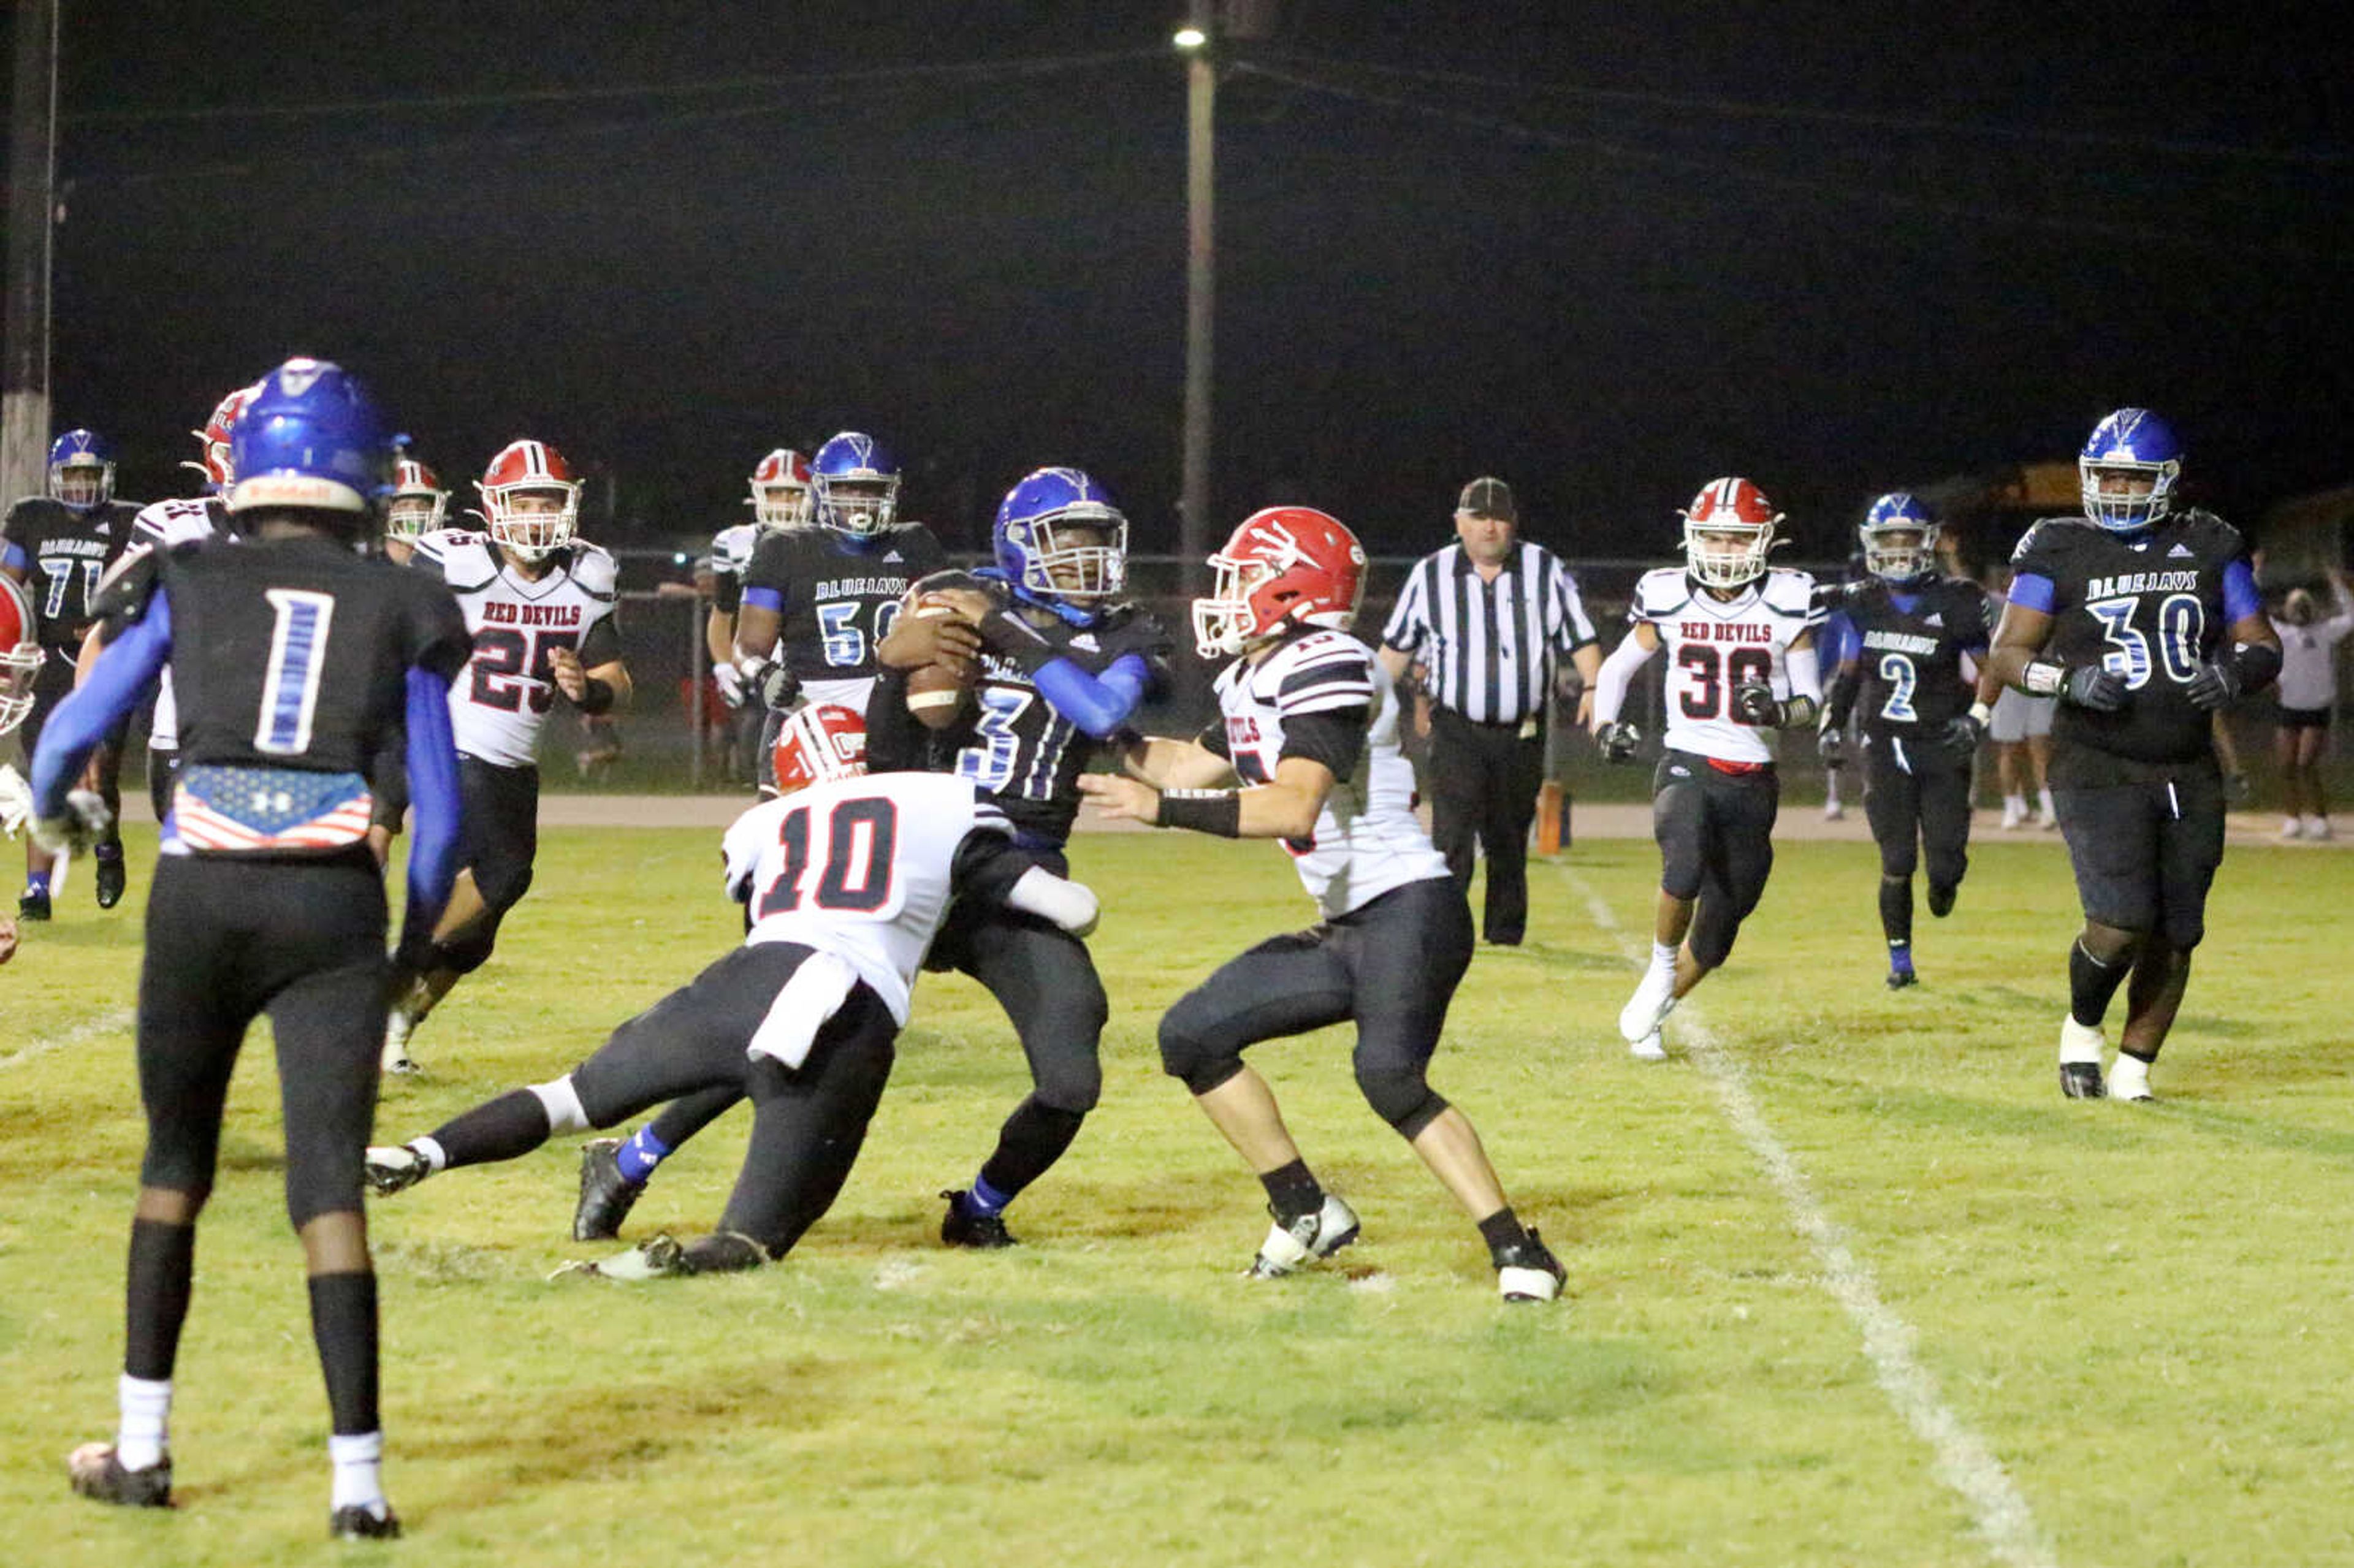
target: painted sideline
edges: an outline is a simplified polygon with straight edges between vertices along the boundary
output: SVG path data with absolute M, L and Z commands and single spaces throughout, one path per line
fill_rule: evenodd
M 37 1040 L 28 1045 L 0 1054 L 0 1072 L 19 1066 L 37 1059 L 91 1040 L 114 1035 L 129 1035 L 135 1026 L 136 1015 L 133 1011 L 127 1009 L 86 1021 L 58 1034 Z
M 1776 1135 L 1747 1085 L 1745 1072 L 1686 1001 L 1673 1013 L 1679 1043 L 1709 1080 L 1728 1121 L 1756 1157 L 1782 1198 L 1792 1226 L 1808 1244 L 1829 1293 L 1861 1332 L 1863 1351 L 1884 1394 L 1903 1421 L 1932 1451 L 1936 1478 L 1962 1499 L 1996 1560 L 2018 1568 L 2055 1568 L 2057 1560 L 2023 1497 L 1988 1445 L 1944 1402 L 1936 1379 L 1914 1357 L 1915 1330 L 1883 1302 L 1871 1270 L 1857 1258 L 1815 1194 L 1796 1159 Z M 1649 961 L 1648 944 L 1630 936 L 1590 882 L 1573 869 L 1567 874 L 1594 922 L 1638 968 Z

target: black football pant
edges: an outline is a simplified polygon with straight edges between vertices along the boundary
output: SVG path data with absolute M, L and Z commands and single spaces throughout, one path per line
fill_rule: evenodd
M 1485 856 L 1488 871 L 1481 932 L 1490 943 L 1517 944 L 1524 938 L 1527 917 L 1527 841 L 1543 777 L 1543 732 L 1522 737 L 1520 724 L 1478 724 L 1449 709 L 1434 706 L 1426 774 L 1433 805 L 1433 842 L 1445 858 L 1459 889 L 1468 894 L 1473 870 L 1475 842 Z
M 748 1058 L 746 1048 L 810 948 L 793 943 L 766 943 L 737 948 L 705 969 L 695 980 L 623 1024 L 569 1076 L 589 1124 L 605 1128 L 666 1100 L 709 1091 L 729 1104 L 748 1095 L 754 1102 L 754 1128 L 739 1177 L 718 1226 L 758 1242 L 772 1257 L 782 1255 L 833 1202 L 856 1158 L 893 1065 L 897 1023 L 881 998 L 861 982 L 820 1030 L 807 1059 L 798 1070 Z M 453 1167 L 517 1158 L 550 1137 L 546 1110 L 527 1088 L 489 1101 L 434 1131 Z
M 26 773 L 29 776 L 31 763 L 48 718 L 74 690 L 75 649 L 47 648 L 45 660 L 35 676 L 32 690 L 34 702 L 18 728 Z M 115 820 L 104 836 L 105 842 L 120 841 L 120 773 L 132 715 L 126 715 L 107 731 L 89 763 L 96 776 L 97 790 Z
M 466 974 L 481 967 L 491 956 L 503 916 L 525 897 L 533 879 L 536 848 L 536 813 L 540 780 L 536 768 L 499 766 L 461 753 L 459 758 L 461 815 L 458 863 L 471 872 L 486 910 L 469 927 L 435 949 L 435 965 Z
M 1449 1002 L 1472 957 L 1473 937 L 1468 904 L 1450 877 L 1408 883 L 1327 924 L 1261 943 L 1225 964 L 1172 1006 L 1159 1025 L 1163 1068 L 1197 1096 L 1212 1091 L 1243 1070 L 1242 1051 L 1254 1044 L 1352 1020 L 1358 1028 L 1352 1060 L 1357 1081 L 1369 1104 L 1404 1137 L 1412 1139 L 1447 1107 L 1424 1077 L 1439 1040 Z
M 2225 800 L 2219 767 L 2211 761 L 2185 766 L 2159 777 L 2109 787 L 2053 787 L 2055 810 L 2070 855 L 2085 919 L 2122 930 L 2155 934 L 2179 951 L 2189 952 L 2204 938 L 2204 904 L 2224 852 Z
M 1778 776 L 1771 766 L 1730 771 L 1696 754 L 1670 750 L 1655 770 L 1654 833 L 1662 853 L 1661 887 L 1671 898 L 1698 901 L 1687 938 L 1693 956 L 1706 969 L 1720 967 L 1729 956 L 1741 925 L 1762 897 L 1773 863 L 1772 830 L 1778 813 Z

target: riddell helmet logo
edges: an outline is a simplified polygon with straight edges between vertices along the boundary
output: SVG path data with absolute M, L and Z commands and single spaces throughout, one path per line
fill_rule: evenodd
M 287 362 L 280 370 L 278 378 L 281 390 L 289 397 L 301 397 L 314 385 L 324 367 L 323 362 L 305 358 L 298 358 Z

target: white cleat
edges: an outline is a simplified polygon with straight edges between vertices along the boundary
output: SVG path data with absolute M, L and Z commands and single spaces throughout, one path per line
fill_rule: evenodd
M 2284 817 L 2277 837 L 2284 841 L 2294 841 L 2305 836 L 2304 820 L 2295 816 Z
M 2327 818 L 2317 815 L 2307 815 L 2301 820 L 2302 838 L 2310 841 L 2329 841 L 2334 835 L 2332 827 Z
M 2026 820 L 2026 811 L 2023 800 L 2007 798 L 1999 825 L 2002 831 L 2013 831 L 2019 829 Z
M 1826 802 L 1823 811 L 1823 820 L 1827 821 L 1839 821 L 1844 820 L 1844 810 L 1842 804 L 1834 799 Z
M 1659 1033 L 1660 1024 L 1675 1007 L 1674 969 L 1655 963 L 1647 969 L 1642 979 L 1619 1015 L 1618 1025 L 1622 1037 L 1633 1046 Z
M 1664 1061 L 1668 1058 L 1660 1033 L 1655 1031 L 1642 1039 L 1630 1043 L 1628 1047 L 1630 1054 L 1638 1060 L 1651 1062 Z
M 433 1168 L 413 1145 L 406 1144 L 395 1146 L 368 1146 L 364 1152 L 364 1175 L 367 1185 L 376 1195 L 389 1196 L 417 1184 L 433 1172 Z
M 2129 1054 L 2120 1053 L 2111 1069 L 2107 1082 L 2107 1098 L 2147 1103 L 2154 1098 L 2148 1080 L 2149 1064 Z
M 1342 1199 L 1328 1192 L 1318 1213 L 1299 1218 L 1288 1226 L 1278 1222 L 1270 1225 L 1268 1235 L 1246 1273 L 1251 1278 L 1275 1278 L 1288 1275 L 1303 1266 L 1336 1253 L 1357 1239 L 1361 1229 L 1357 1214 Z

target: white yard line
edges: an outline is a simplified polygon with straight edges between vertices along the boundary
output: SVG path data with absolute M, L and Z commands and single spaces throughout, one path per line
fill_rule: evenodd
M 1674 1012 L 1675 1034 L 1712 1086 L 1729 1122 L 1760 1161 L 1784 1202 L 1792 1226 L 1808 1244 L 1830 1294 L 1862 1333 L 1862 1348 L 1880 1386 L 1900 1416 L 1934 1452 L 1936 1478 L 1961 1498 L 1998 1561 L 2020 1568 L 2052 1568 L 2057 1560 L 2023 1497 L 1988 1446 L 1944 1402 L 1936 1379 L 1914 1357 L 1915 1330 L 1884 1303 L 1872 1271 L 1859 1260 L 1813 1192 L 1803 1171 L 1766 1120 L 1739 1061 L 1726 1052 L 1688 1000 Z M 1635 940 L 1585 877 L 1570 869 L 1569 882 L 1585 902 L 1591 918 L 1638 967 L 1649 960 L 1648 943 Z
M 34 1060 L 91 1040 L 131 1032 L 135 1024 L 135 1013 L 127 1009 L 78 1024 L 59 1034 L 37 1040 L 28 1045 L 0 1054 L 0 1071 L 20 1066 Z

